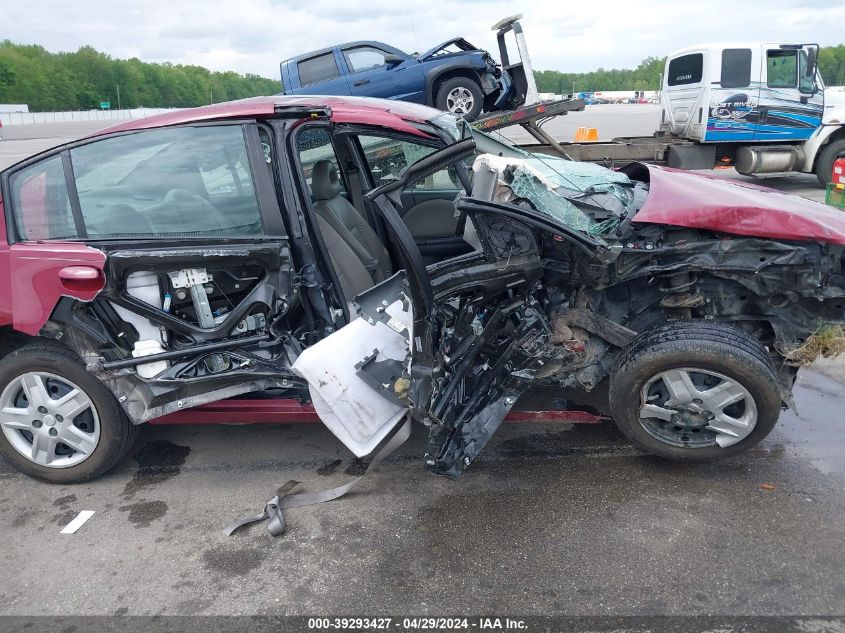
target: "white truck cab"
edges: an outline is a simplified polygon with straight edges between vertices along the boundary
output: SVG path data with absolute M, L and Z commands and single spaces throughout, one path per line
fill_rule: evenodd
M 696 142 L 696 149 L 689 152 L 691 167 L 706 168 L 707 164 L 733 164 L 740 173 L 749 175 L 791 171 L 816 172 L 823 184 L 829 181 L 833 160 L 840 155 L 845 155 L 845 96 L 826 91 L 816 67 L 818 46 L 813 44 L 742 42 L 697 45 L 677 51 L 668 57 L 662 83 L 660 132 Z

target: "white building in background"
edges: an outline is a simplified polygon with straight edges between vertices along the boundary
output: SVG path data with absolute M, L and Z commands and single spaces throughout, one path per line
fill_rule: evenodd
M 27 104 L 0 104 L 0 114 L 7 113 L 18 113 L 20 112 L 25 113 L 29 113 L 29 108 Z
M 604 99 L 611 101 L 621 101 L 629 99 L 643 99 L 647 101 L 653 102 L 658 99 L 658 91 L 647 90 L 645 91 L 597 91 L 593 93 L 594 97 Z

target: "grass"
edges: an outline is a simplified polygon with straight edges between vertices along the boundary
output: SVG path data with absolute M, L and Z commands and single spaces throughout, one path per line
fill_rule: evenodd
M 818 358 L 834 358 L 845 351 L 845 331 L 841 325 L 828 325 L 821 326 L 809 336 L 803 344 L 790 350 L 784 351 L 784 357 L 790 362 L 800 366 L 805 366 L 810 364 Z

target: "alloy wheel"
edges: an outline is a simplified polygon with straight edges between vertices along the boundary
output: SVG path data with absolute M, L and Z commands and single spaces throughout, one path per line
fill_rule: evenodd
M 446 100 L 447 107 L 450 113 L 465 115 L 471 112 L 474 106 L 474 97 L 470 91 L 466 88 L 461 86 L 457 86 L 448 93 Z
M 723 448 L 739 442 L 752 432 L 757 422 L 757 407 L 752 395 L 740 382 L 722 374 L 699 368 L 680 368 L 659 372 L 642 386 L 639 416 L 640 425 L 653 437 L 672 446 L 694 448 L 718 445 Z
M 47 372 L 27 372 L 12 380 L 0 395 L 0 428 L 13 448 L 35 464 L 50 468 L 68 468 L 84 461 L 95 451 L 100 439 L 100 428 L 99 417 L 91 398 L 77 385 L 63 377 Z

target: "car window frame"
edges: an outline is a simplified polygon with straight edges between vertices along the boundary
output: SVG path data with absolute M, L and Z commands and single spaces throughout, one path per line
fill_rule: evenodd
M 344 79 L 344 74 L 341 69 L 340 65 L 334 49 L 322 52 L 302 58 L 296 60 L 295 64 L 296 68 L 296 77 L 300 88 L 306 88 L 310 86 L 315 86 L 323 83 L 340 79 Z M 300 71 L 300 64 L 322 57 L 329 56 L 333 61 L 338 74 L 316 82 L 306 83 L 302 83 L 302 75 Z
M 291 139 L 295 161 L 295 170 L 297 178 L 306 192 L 310 191 L 310 186 L 306 178 L 304 170 L 304 165 L 298 143 L 300 135 L 308 130 L 321 129 L 326 131 L 334 156 L 337 160 L 337 169 L 341 184 L 341 193 L 351 195 L 349 191 L 349 184 L 341 164 L 343 158 L 342 154 L 338 149 L 332 125 L 321 122 L 309 123 L 298 126 L 291 134 Z
M 720 75 L 719 86 L 728 89 L 737 89 L 750 87 L 751 83 L 753 60 L 753 52 L 751 48 L 725 48 L 721 50 L 720 67 Z M 736 81 L 725 81 L 726 52 L 730 55 L 742 54 L 743 56 L 747 56 L 747 69 L 743 68 L 742 78 L 745 79 L 744 83 L 739 83 Z M 734 78 L 729 76 L 730 80 Z
M 283 142 L 288 165 L 287 174 L 290 189 L 286 192 L 297 204 L 291 208 L 292 241 L 308 252 L 308 257 L 313 257 L 318 268 L 331 283 L 326 293 L 330 295 L 335 306 L 340 309 L 345 324 L 352 320 L 348 304 L 342 293 L 339 278 L 332 262 L 318 225 L 316 212 L 305 175 L 298 145 L 298 138 L 301 133 L 310 129 L 319 128 L 327 130 L 335 155 L 339 158 L 335 126 L 328 118 L 293 122 L 280 121 L 277 128 L 277 137 L 280 143 L 279 155 Z
M 393 53 L 369 44 L 363 44 L 344 48 L 341 51 L 349 75 L 353 75 L 388 67 L 388 64 L 385 63 L 378 67 L 359 70 L 355 70 L 348 55 L 348 52 L 360 49 L 370 49 L 379 51 L 384 54 L 385 57 Z
M 799 85 L 799 71 L 800 63 L 797 50 L 793 49 L 766 49 L 766 57 L 765 61 L 766 67 L 766 87 L 770 88 L 791 90 L 789 89 L 798 89 Z M 771 53 L 776 53 L 775 57 L 779 57 L 784 59 L 789 57 L 793 57 L 795 62 L 795 70 L 792 85 L 772 85 L 769 71 L 769 61 Z
M 700 84 L 704 79 L 705 57 L 703 51 L 693 51 L 670 59 L 667 65 L 666 72 L 666 80 L 667 88 L 677 88 L 687 86 L 694 86 Z M 672 65 L 680 60 L 688 58 L 692 59 L 697 57 L 698 66 L 695 72 L 689 75 L 690 81 L 677 81 L 677 76 L 673 77 L 671 73 Z M 697 75 L 697 80 L 693 78 Z
M 360 141 L 359 136 L 373 136 L 399 142 L 406 142 L 432 148 L 432 153 L 436 152 L 446 146 L 441 142 L 435 139 L 427 140 L 422 143 L 420 137 L 406 134 L 385 132 L 382 128 L 361 128 L 350 130 L 344 133 L 349 135 L 355 152 L 368 179 L 371 190 L 372 189 L 379 187 L 373 174 L 372 175 L 371 167 L 366 155 L 366 151 Z M 403 170 L 411 166 L 412 163 L 407 165 Z
M 418 136 L 377 127 L 354 125 L 337 130 L 336 133 L 350 137 L 351 145 L 354 151 L 356 160 L 367 177 L 370 190 L 379 187 L 370 170 L 364 149 L 359 140 L 359 135 L 384 137 L 394 140 L 432 147 L 436 153 L 457 141 L 447 141 L 439 135 L 435 137 L 423 139 Z M 470 194 L 472 181 L 470 175 L 471 170 L 461 160 L 449 166 L 454 168 L 466 194 Z
M 266 165 L 260 141 L 257 122 L 252 119 L 233 119 L 222 121 L 206 121 L 121 131 L 82 139 L 36 154 L 16 164 L 3 172 L 0 181 L 0 190 L 4 204 L 5 222 L 8 244 L 33 242 L 127 243 L 134 242 L 148 242 L 178 239 L 193 242 L 248 239 L 253 240 L 276 240 L 287 237 L 280 201 L 270 172 L 267 168 L 257 169 L 257 165 Z M 242 128 L 248 161 L 253 180 L 262 229 L 261 233 L 226 236 L 197 236 L 185 235 L 120 238 L 88 238 L 84 222 L 70 156 L 71 150 L 109 139 L 130 135 L 148 133 L 163 129 L 217 127 L 237 126 Z M 11 178 L 19 172 L 57 156 L 61 157 L 66 187 L 77 234 L 76 238 L 51 238 L 40 240 L 30 240 L 19 238 L 13 198 L 11 194 Z

